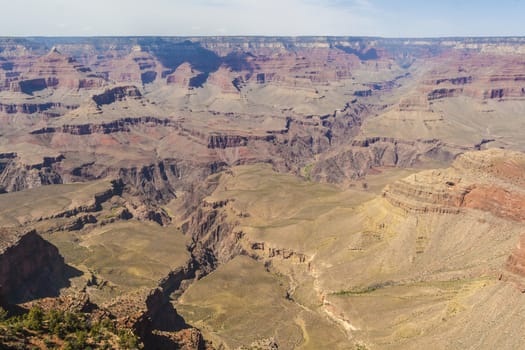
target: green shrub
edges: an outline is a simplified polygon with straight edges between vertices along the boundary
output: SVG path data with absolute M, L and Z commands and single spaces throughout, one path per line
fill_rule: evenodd
M 67 332 L 64 322 L 64 313 L 61 311 L 56 310 L 52 310 L 48 313 L 47 318 L 48 324 L 48 328 L 51 334 L 55 335 L 62 339 L 66 336 Z
M 8 316 L 4 309 L 0 309 L 0 349 L 3 349 L 2 342 L 10 342 L 10 349 L 31 349 L 35 344 L 34 339 L 38 338 L 40 344 L 44 343 L 48 349 L 59 349 L 55 336 L 65 341 L 60 349 L 73 350 L 112 349 L 117 341 L 121 349 L 141 349 L 142 345 L 130 329 L 117 329 L 115 323 L 107 317 L 98 322 L 92 321 L 89 315 L 77 312 L 65 312 L 57 310 L 44 311 L 38 307 L 33 307 L 28 313 L 22 316 Z
M 8 316 L 8 312 L 4 308 L 0 307 L 0 322 L 2 322 L 6 320 L 7 320 Z
M 39 331 L 43 330 L 43 327 L 44 313 L 42 309 L 38 307 L 33 307 L 25 317 L 24 324 L 27 328 L 35 331 Z
M 140 349 L 139 344 L 138 338 L 129 330 L 122 330 L 118 332 L 119 343 L 120 347 L 124 349 Z
M 75 332 L 69 340 L 69 344 L 70 344 L 72 349 L 75 350 L 85 350 L 87 347 L 87 334 L 84 330 L 80 330 Z

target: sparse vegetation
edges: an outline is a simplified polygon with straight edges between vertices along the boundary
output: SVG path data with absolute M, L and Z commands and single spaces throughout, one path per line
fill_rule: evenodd
M 8 316 L 8 313 L 4 308 L 0 307 L 0 322 L 6 320 Z
M 368 349 L 365 345 L 361 344 L 356 344 L 355 346 L 355 350 L 368 350 Z
M 142 345 L 139 340 L 130 329 L 117 329 L 113 321 L 106 317 L 99 320 L 94 320 L 87 314 L 76 312 L 53 310 L 45 311 L 38 307 L 32 307 L 27 314 L 9 316 L 5 310 L 0 308 L 0 349 L 40 349 L 42 343 L 49 349 L 75 350 L 100 349 L 141 349 Z
M 303 176 L 307 181 L 311 181 L 311 172 L 313 168 L 314 164 L 312 163 L 307 165 L 302 169 L 301 173 Z
M 347 295 L 357 295 L 370 293 L 383 288 L 394 285 L 394 281 L 384 281 L 386 282 L 375 283 L 371 285 L 367 286 L 363 288 L 360 287 L 354 288 L 350 290 L 347 290 L 339 291 L 332 294 L 334 295 L 342 296 Z

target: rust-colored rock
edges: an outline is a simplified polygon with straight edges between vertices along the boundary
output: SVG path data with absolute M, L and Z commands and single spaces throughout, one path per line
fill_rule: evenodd
M 462 208 L 476 209 L 488 212 L 496 216 L 516 221 L 525 221 L 525 215 L 525 159 L 522 153 L 495 149 L 491 149 L 486 151 L 465 153 L 457 158 L 451 168 L 442 170 L 431 170 L 415 174 L 386 187 L 383 196 L 391 203 L 408 211 L 418 212 L 459 213 Z

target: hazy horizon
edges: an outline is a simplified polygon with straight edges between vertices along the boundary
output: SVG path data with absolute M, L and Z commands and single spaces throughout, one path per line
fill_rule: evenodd
M 213 37 L 220 38 L 350 38 L 393 39 L 408 39 L 412 40 L 441 39 L 476 39 L 507 38 L 511 39 L 515 38 L 520 39 L 525 39 L 525 35 L 483 35 L 457 36 L 411 36 L 381 36 L 359 35 L 274 35 L 244 35 L 240 34 L 224 35 L 215 34 L 201 35 L 176 35 L 161 34 L 157 35 L 153 34 L 149 35 L 129 35 L 125 34 L 119 35 L 107 35 L 103 34 L 101 35 L 2 35 L 0 38 L 87 38 L 85 39 L 93 38 L 215 38 Z
M 35 36 L 78 36 L 82 37 L 101 36 L 299 36 L 343 36 L 399 38 L 486 37 L 519 37 L 525 35 L 525 27 L 521 17 L 525 10 L 525 0 L 504 0 L 495 4 L 487 0 L 476 1 L 472 0 L 458 1 L 445 0 L 438 3 L 430 3 L 411 0 L 392 1 L 378 0 L 267 0 L 263 2 L 254 0 L 151 0 L 146 3 L 135 0 L 93 1 L 68 0 L 21 0 L 1 6 L 6 15 L 0 25 L 0 36 L 30 37 Z

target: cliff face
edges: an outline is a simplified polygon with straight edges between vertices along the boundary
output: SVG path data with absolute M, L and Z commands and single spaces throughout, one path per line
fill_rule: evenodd
M 48 38 L 31 39 L 16 45 L 8 41 L 0 43 L 4 49 L 5 60 L 0 71 L 3 89 L 31 94 L 49 88 L 93 89 L 106 85 L 108 80 L 146 85 L 159 81 L 188 88 L 200 86 L 209 79 L 225 93 L 234 93 L 238 91 L 233 81 L 240 77 L 246 82 L 310 88 L 312 84 L 322 84 L 351 78 L 353 71 L 363 66 L 378 67 L 390 67 L 393 63 L 405 66 L 411 65 L 416 59 L 431 57 L 444 52 L 467 51 L 470 55 L 466 57 L 471 62 L 474 56 L 475 66 L 466 65 L 465 56 L 455 55 L 451 65 L 458 64 L 462 70 L 448 74 L 436 69 L 424 80 L 430 85 L 439 85 L 442 89 L 449 85 L 470 85 L 478 81 L 499 82 L 506 91 L 507 96 L 522 95 L 517 86 L 521 77 L 514 58 L 509 60 L 490 50 L 482 49 L 488 40 L 494 48 L 512 46 L 519 48 L 521 44 L 520 40 L 503 39 L 459 39 L 455 41 L 438 40 L 418 41 L 374 38 L 326 37 L 280 38 L 245 37 L 215 38 L 127 38 L 123 40 L 94 38 L 62 40 L 58 41 Z M 496 73 L 485 73 L 481 79 L 477 71 L 471 71 L 492 59 L 503 68 Z M 476 89 L 478 94 L 488 93 L 495 97 L 500 93 L 484 89 Z M 30 57 L 24 45 L 30 48 L 38 57 Z M 493 56 L 489 58 L 477 57 L 477 52 Z
M 140 91 L 134 86 L 121 86 L 106 90 L 101 94 L 92 96 L 93 101 L 99 106 L 112 104 L 117 101 L 121 101 L 127 98 L 138 98 L 142 97 Z
M 130 132 L 132 126 L 163 126 L 176 127 L 176 124 L 167 119 L 164 120 L 152 117 L 141 117 L 139 118 L 129 118 L 119 119 L 112 122 L 99 124 L 84 124 L 64 125 L 59 128 L 47 127 L 32 131 L 31 134 L 35 135 L 57 133 L 66 133 L 79 136 L 84 135 L 89 135 L 97 133 L 103 134 L 107 134 L 121 132 Z
M 191 79 L 198 75 L 200 73 L 194 71 L 189 63 L 186 62 L 177 67 L 175 71 L 166 77 L 166 83 L 169 85 L 174 85 L 179 86 L 183 88 L 189 88 Z
M 383 197 L 394 206 L 401 208 L 410 214 L 446 214 L 465 215 L 465 210 L 473 210 L 489 214 L 494 217 L 516 223 L 525 222 L 525 213 L 523 209 L 525 202 L 525 158 L 523 153 L 494 149 L 485 151 L 466 153 L 458 157 L 449 169 L 427 171 L 415 174 L 386 187 L 383 193 Z M 522 236 L 515 248 L 511 251 L 505 265 L 505 270 L 521 277 L 525 276 L 524 236 Z M 514 276 L 509 278 L 515 280 Z
M 445 162 L 450 161 L 457 155 L 464 151 L 464 148 L 453 145 L 448 145 L 443 143 L 438 140 L 422 140 L 408 141 L 390 138 L 367 138 L 362 140 L 354 140 L 351 145 L 336 155 L 324 157 L 316 164 L 312 170 L 312 174 L 313 178 L 331 183 L 339 183 L 347 179 L 354 179 L 361 178 L 374 171 L 374 168 L 385 167 L 413 167 L 417 166 L 426 159 L 432 159 Z
M 60 289 L 68 285 L 67 278 L 68 269 L 59 253 L 57 248 L 40 237 L 35 231 L 21 232 L 13 229 L 4 228 L 0 230 L 0 294 L 6 302 L 12 304 L 48 296 L 57 296 Z
M 91 89 L 101 87 L 104 83 L 104 79 L 91 73 L 91 69 L 82 65 L 72 57 L 61 54 L 56 48 L 52 48 L 48 53 L 37 57 L 27 57 L 13 60 L 2 66 L 6 72 L 2 86 L 2 90 L 6 90 L 16 92 L 20 92 L 28 95 L 32 95 L 36 92 L 49 88 L 54 89 L 64 88 L 65 89 L 80 89 L 78 88 Z
M 14 114 L 19 113 L 26 114 L 43 113 L 46 115 L 51 117 L 60 115 L 60 112 L 56 110 L 73 110 L 79 107 L 79 105 L 63 105 L 62 103 L 52 102 L 46 102 L 38 104 L 33 103 L 11 104 L 0 104 L 0 112 L 4 112 L 7 114 Z
M 367 131 L 366 122 L 394 108 L 400 113 L 392 119 L 410 122 L 412 112 L 428 129 L 448 117 L 432 111 L 435 105 L 459 98 L 503 100 L 521 98 L 523 77 L 520 58 L 457 47 L 460 42 L 395 40 L 335 37 L 285 38 L 232 37 L 228 38 L 85 38 L 54 40 L 50 38 L 21 39 L 15 43 L 1 39 L 0 85 L 9 98 L 0 105 L 0 117 L 10 128 L 1 152 L 32 153 L 31 144 L 39 147 L 43 157 L 64 156 L 64 161 L 35 170 L 22 158 L 0 169 L 0 182 L 5 192 L 38 186 L 118 176 L 135 177 L 126 170 L 163 162 L 174 163 L 180 170 L 190 163 L 202 177 L 227 166 L 260 162 L 272 163 L 275 169 L 301 174 L 308 167 L 311 179 L 333 183 L 343 183 L 360 178 L 382 166 L 416 166 L 427 160 L 449 161 L 461 152 L 483 146 L 479 140 L 496 140 L 490 135 L 471 135 L 473 140 L 460 144 L 442 141 L 439 135 L 420 135 L 417 126 L 393 127 L 388 131 L 402 130 L 409 136 L 385 137 Z M 180 171 L 168 181 L 185 182 L 185 175 Z M 422 60 L 429 68 L 421 69 Z M 178 186 L 171 182 L 171 191 Z
M 210 350 L 214 349 L 203 337 L 201 331 L 186 324 L 183 318 L 179 315 L 170 302 L 169 297 L 160 287 L 150 291 L 143 290 L 123 295 L 112 302 L 102 307 L 115 318 L 118 325 L 125 328 L 132 329 L 135 334 L 142 340 L 146 349 L 158 349 L 162 350 L 167 349 Z
M 67 202 L 67 206 L 44 215 L 24 209 L 11 216 L 22 225 L 36 225 L 69 252 L 72 245 L 91 258 L 86 291 L 106 302 L 107 311 L 153 343 L 203 348 L 202 335 L 183 321 L 171 303 L 193 283 L 243 254 L 266 264 L 267 270 L 279 265 L 290 278 L 290 289 L 278 296 L 290 303 L 312 284 L 314 291 L 306 299 L 320 301 L 324 313 L 349 332 L 356 331 L 345 316 L 325 300 L 353 294 L 345 292 L 352 283 L 377 283 L 380 289 L 394 284 L 368 279 L 367 271 L 394 278 L 403 287 L 428 271 L 443 271 L 436 261 L 454 254 L 455 269 L 470 250 L 440 244 L 438 231 L 427 237 L 419 218 L 459 218 L 462 214 L 482 213 L 503 222 L 523 222 L 525 198 L 524 162 L 521 155 L 499 150 L 462 154 L 497 144 L 513 149 L 524 149 L 520 112 L 523 108 L 525 82 L 522 56 L 495 51 L 496 45 L 522 47 L 524 39 L 403 40 L 372 38 L 284 38 L 232 37 L 228 38 L 61 38 L 0 39 L 0 193 L 22 191 L 56 183 L 81 188 L 73 200 L 51 200 L 45 205 Z M 212 196 L 216 186 L 230 186 L 221 176 L 238 176 L 229 168 L 265 162 L 278 172 L 297 174 L 309 180 L 353 187 L 362 179 L 391 167 L 408 168 L 454 162 L 450 168 L 422 172 L 389 185 L 371 209 L 356 210 L 353 195 L 319 202 L 316 196 L 335 191 L 331 185 L 321 189 L 309 181 L 296 181 L 297 200 L 279 208 L 279 201 L 288 199 L 290 187 L 279 187 L 273 179 L 283 174 L 271 173 L 268 187 L 258 193 L 259 178 L 218 199 Z M 37 275 L 36 267 L 43 267 L 45 276 L 54 276 L 61 261 L 37 235 L 20 235 L 1 256 L 24 263 L 1 263 L 9 290 L 1 290 L 10 303 L 57 292 L 27 288 L 16 277 Z M 134 296 L 123 292 L 118 281 L 123 273 L 159 287 Z M 113 180 L 113 187 L 86 200 L 80 182 Z M 260 205 L 272 212 L 247 226 L 250 215 L 245 209 L 270 192 L 272 196 Z M 174 252 L 163 242 L 177 236 L 189 260 L 173 267 Z M 508 260 L 508 270 L 523 274 L 521 242 Z M 382 221 L 384 206 L 401 215 L 404 226 Z M 340 217 L 326 208 L 341 205 L 338 209 L 357 219 L 331 226 Z M 309 187 L 316 203 L 297 214 L 286 210 L 307 203 Z M 258 197 L 239 205 L 234 196 L 245 191 Z M 388 231 L 408 227 L 416 217 L 418 234 Z M 155 258 L 140 261 L 133 249 L 142 249 Z M 151 281 L 149 271 L 162 268 L 161 281 Z M 369 248 L 388 249 L 384 256 L 367 255 Z M 448 230 L 448 225 L 429 221 L 428 227 Z M 42 252 L 20 253 L 23 246 L 37 247 Z M 324 218 L 315 225 L 309 220 L 320 212 Z M 163 254 L 169 256 L 168 266 L 158 266 Z M 264 236 L 262 231 L 275 229 L 275 237 Z M 402 277 L 386 270 L 406 269 Z M 362 198 L 370 198 L 373 190 L 363 189 Z M 481 251 L 485 255 L 486 242 L 480 233 Z M 255 207 L 256 216 L 266 211 Z M 435 250 L 441 259 L 428 255 Z M 414 252 L 408 260 L 404 251 Z
M 525 98 L 523 73 L 519 67 L 522 63 L 519 56 L 490 53 L 479 53 L 474 50 L 464 55 L 457 52 L 448 53 L 448 63 L 440 63 L 424 77 L 420 87 L 421 91 L 427 91 L 427 97 L 428 101 L 453 97 L 462 96 L 483 100 L 521 99 Z
M 50 157 L 44 157 L 41 162 L 30 164 L 23 164 L 25 163 L 15 156 L 12 158 L 8 158 L 7 162 L 3 164 L 0 174 L 0 188 L 7 192 L 16 191 L 33 188 L 45 185 L 58 184 L 62 183 L 62 179 L 56 168 L 57 163 L 58 163 L 65 158 L 62 156 Z
M 449 169 L 428 171 L 412 175 L 389 186 L 384 191 L 383 196 L 393 204 L 409 211 L 418 212 L 460 213 L 461 208 L 475 209 L 489 212 L 496 216 L 516 221 L 524 221 L 525 215 L 521 209 L 525 199 L 524 175 L 525 171 L 525 159 L 521 153 L 494 149 L 477 153 L 466 153 L 458 157 Z

